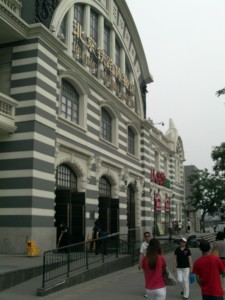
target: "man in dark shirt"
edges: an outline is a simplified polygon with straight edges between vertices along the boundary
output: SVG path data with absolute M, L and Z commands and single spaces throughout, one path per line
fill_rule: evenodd
M 178 283 L 182 286 L 181 296 L 182 294 L 184 300 L 188 299 L 189 295 L 189 277 L 190 273 L 192 270 L 192 258 L 190 249 L 186 247 L 187 239 L 183 237 L 182 237 L 179 242 L 179 247 L 177 247 L 174 253 L 174 263 L 173 272 L 177 271 L 177 279 Z

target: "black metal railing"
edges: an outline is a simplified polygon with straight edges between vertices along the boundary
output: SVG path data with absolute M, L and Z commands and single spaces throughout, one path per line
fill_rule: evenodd
M 117 233 L 97 239 L 74 244 L 61 248 L 49 250 L 43 253 L 43 265 L 42 288 L 63 283 L 70 276 L 75 274 L 81 270 L 88 270 L 93 264 L 102 264 L 116 258 L 121 257 L 124 255 L 129 255 L 131 259 L 131 264 L 134 264 L 138 262 L 140 253 L 140 244 L 141 242 L 134 239 L 130 239 L 128 234 L 122 234 Z M 159 238 L 162 246 L 163 253 L 165 254 L 173 251 L 175 246 L 174 241 L 167 238 Z
M 73 272 L 77 271 L 81 269 L 88 269 L 91 265 L 99 263 L 103 263 L 108 260 L 112 259 L 112 257 L 116 258 L 120 255 L 130 255 L 134 264 L 135 261 L 135 244 L 129 244 L 127 240 L 127 235 L 122 235 L 117 233 L 101 238 L 87 241 L 79 243 L 56 249 L 45 251 L 43 255 L 43 267 L 42 288 L 46 287 L 46 284 L 57 284 L 57 282 L 63 282 Z

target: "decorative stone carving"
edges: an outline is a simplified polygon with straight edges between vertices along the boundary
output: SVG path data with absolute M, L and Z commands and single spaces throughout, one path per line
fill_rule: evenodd
M 59 3 L 59 0 L 36 0 L 35 5 L 35 22 L 38 23 L 40 22 L 48 28 L 49 28 L 51 21 L 53 15 L 55 10 Z

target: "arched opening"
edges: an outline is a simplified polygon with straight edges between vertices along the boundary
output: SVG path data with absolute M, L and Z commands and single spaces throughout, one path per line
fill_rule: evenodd
M 99 220 L 101 228 L 102 231 L 108 233 L 106 234 L 110 234 L 118 232 L 119 224 L 119 199 L 112 199 L 112 194 L 111 192 L 112 188 L 110 182 L 106 176 L 102 176 L 99 181 Z
M 62 164 L 58 166 L 56 174 L 55 209 L 55 225 L 58 229 L 60 223 L 62 223 L 68 227 L 69 231 L 69 243 L 71 244 L 80 242 L 84 241 L 85 237 L 85 193 L 79 193 L 77 190 L 77 178 L 74 172 L 67 164 Z M 59 233 L 57 229 L 57 242 L 59 237 Z

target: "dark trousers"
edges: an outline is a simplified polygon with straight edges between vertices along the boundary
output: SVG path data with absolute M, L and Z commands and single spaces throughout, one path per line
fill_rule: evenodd
M 220 297 L 216 296 L 202 295 L 202 300 L 224 300 L 223 296 L 218 296 Z

